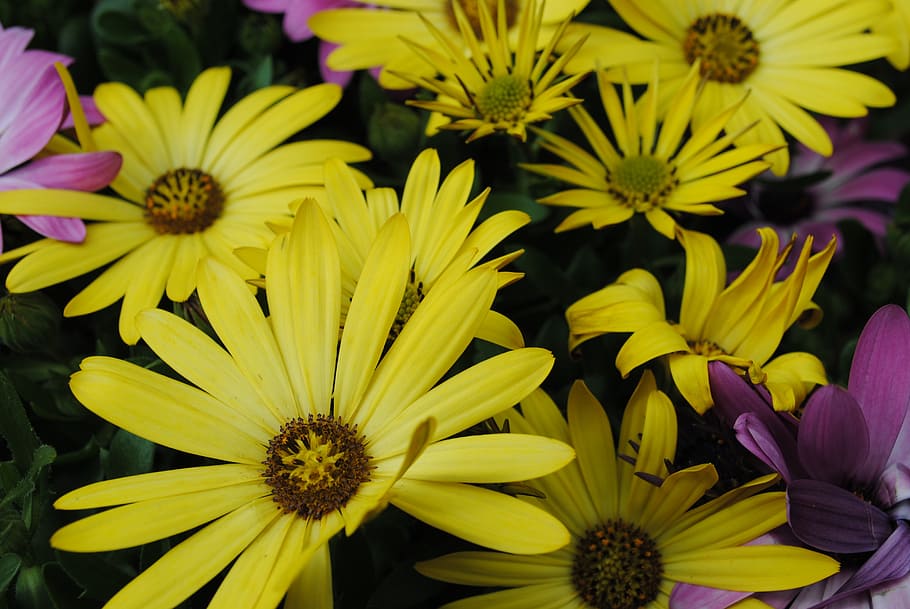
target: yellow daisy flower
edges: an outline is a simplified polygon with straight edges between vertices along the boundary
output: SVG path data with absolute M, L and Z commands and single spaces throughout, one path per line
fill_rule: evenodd
M 665 314 L 663 294 L 656 278 L 644 269 L 634 269 L 624 273 L 613 283 L 573 303 L 565 313 L 570 327 L 569 349 L 604 333 L 632 332 L 616 356 L 616 367 L 625 378 L 636 367 L 665 356 L 672 377 L 681 395 L 701 414 L 713 405 L 708 376 L 708 361 L 720 360 L 748 375 L 753 384 L 763 383 L 770 392 L 775 409 L 790 410 L 799 405 L 813 385 L 827 383 L 822 363 L 815 355 L 802 352 L 787 353 L 770 360 L 787 329 L 799 320 L 804 327 L 818 324 L 822 314 L 811 299 L 834 253 L 836 243 L 834 237 L 822 251 L 811 256 L 812 238 L 807 237 L 789 276 L 776 282 L 776 275 L 791 254 L 793 241 L 781 250 L 776 232 L 769 228 L 761 228 L 761 246 L 754 259 L 735 280 L 725 287 L 727 275 L 725 261 L 718 243 L 707 234 L 680 230 L 679 239 L 686 252 L 685 282 L 678 322 L 670 321 Z
M 566 161 L 571 167 L 549 164 L 521 164 L 524 169 L 569 183 L 579 187 L 541 198 L 540 203 L 581 208 L 568 216 L 555 230 L 564 231 L 590 224 L 597 229 L 626 221 L 640 212 L 656 230 L 673 240 L 677 223 L 667 211 L 709 215 L 721 214 L 721 210 L 709 203 L 746 194 L 737 185 L 764 171 L 771 164 L 758 159 L 776 149 L 774 144 L 759 143 L 728 150 L 734 139 L 755 125 L 746 125 L 740 130 L 718 137 L 721 130 L 728 126 L 745 99 L 739 99 L 718 111 L 711 121 L 696 129 L 684 143 L 683 138 L 699 95 L 700 81 L 697 66 L 692 67 L 671 101 L 669 110 L 658 131 L 657 105 L 658 77 L 655 65 L 647 93 L 635 104 L 628 80 L 622 84 L 622 102 L 603 71 L 597 73 L 602 104 L 615 139 L 615 147 L 590 114 L 580 105 L 568 110 L 594 151 L 594 156 L 570 140 L 546 131 L 535 129 L 542 139 L 542 147 Z
M 633 82 L 646 82 L 654 59 L 660 60 L 661 109 L 670 107 L 669 102 L 691 66 L 700 60 L 700 72 L 708 80 L 693 113 L 693 128 L 698 129 L 749 93 L 741 111 L 731 118 L 727 130 L 735 133 L 758 120 L 758 127 L 739 136 L 736 144 L 771 143 L 782 147 L 770 157 L 775 174 L 784 174 L 790 162 L 782 130 L 822 155 L 830 155 L 833 147 L 827 133 L 809 112 L 841 117 L 866 116 L 868 107 L 893 106 L 896 97 L 884 84 L 866 75 L 840 67 L 880 58 L 896 50 L 892 36 L 869 33 L 869 29 L 879 23 L 889 10 L 889 3 L 878 0 L 776 0 L 772 2 L 713 0 L 682 2 L 675 0 L 655 0 L 644 5 L 632 0 L 609 0 L 612 6 L 624 21 L 644 39 L 606 27 L 577 24 L 574 34 L 589 36 L 587 43 L 566 69 L 573 71 L 589 70 L 596 65 L 613 69 L 610 76 L 621 80 L 627 72 Z
M 338 159 L 328 160 L 323 168 L 327 189 L 316 197 L 334 220 L 332 225 L 340 250 L 345 297 L 342 303 L 342 324 L 346 318 L 348 301 L 362 272 L 364 263 L 376 234 L 390 217 L 400 212 L 409 220 L 411 248 L 411 271 L 403 300 L 389 337 L 392 341 L 420 302 L 436 284 L 449 284 L 469 269 L 474 267 L 507 236 L 531 220 L 523 211 L 509 210 L 497 213 L 474 228 L 475 222 L 490 192 L 488 187 L 471 199 L 475 176 L 473 160 L 462 162 L 440 181 L 441 169 L 438 153 L 433 149 L 426 149 L 419 154 L 412 165 L 405 183 L 401 200 L 392 188 L 375 188 L 362 191 L 355 172 Z M 524 339 L 518 327 L 504 315 L 490 310 L 477 330 L 477 337 L 510 348 L 524 347 Z M 497 270 L 497 284 L 499 289 L 520 278 L 523 273 L 500 271 L 502 267 L 522 254 L 520 249 L 486 262 L 482 266 Z M 262 275 L 266 275 L 266 249 L 242 248 L 235 253 Z M 266 280 L 253 282 L 265 288 Z
M 62 190 L 0 192 L 0 213 L 25 213 L 75 217 L 98 221 L 88 226 L 84 243 L 72 244 L 46 239 L 0 254 L 0 263 L 25 256 L 10 271 L 5 284 L 11 292 L 29 292 L 53 285 L 113 263 L 65 306 L 64 316 L 76 316 L 98 311 L 123 298 L 119 326 L 122 340 L 133 345 L 139 337 L 134 318 L 141 309 L 157 306 L 164 292 L 171 301 L 186 301 L 196 287 L 195 272 L 199 259 L 212 254 L 247 279 L 255 274 L 231 253 L 241 245 L 267 246 L 274 235 L 265 223 L 289 215 L 288 201 L 311 193 L 322 181 L 322 163 L 333 156 L 352 162 L 370 159 L 370 151 L 356 144 L 334 140 L 301 141 L 280 145 L 283 141 L 327 114 L 340 100 L 341 88 L 327 83 L 299 91 L 289 86 L 269 86 L 250 94 L 217 119 L 232 74 L 227 67 L 203 71 L 191 87 L 184 103 L 172 87 L 152 88 L 143 97 L 122 83 L 104 83 L 95 90 L 94 100 L 108 121 L 91 133 L 98 149 L 118 151 L 124 159 L 121 170 L 111 186 L 121 197 Z
M 670 473 L 665 465 L 674 458 L 677 429 L 675 413 L 670 400 L 655 388 L 653 377 L 646 371 L 625 411 L 616 452 L 609 422 L 599 402 L 579 380 L 572 388 L 568 400 L 567 423 L 554 403 L 540 390 L 521 403 L 522 414 L 513 411 L 506 415 L 514 432 L 540 433 L 574 445 L 578 460 L 556 473 L 530 483 L 546 495 L 546 500 L 537 502 L 567 525 L 573 539 L 567 547 L 545 555 L 521 556 L 479 551 L 459 552 L 417 564 L 417 570 L 427 576 L 458 584 L 506 588 L 444 605 L 450 609 L 667 609 L 674 584 L 681 582 L 738 591 L 782 590 L 807 585 L 838 571 L 837 561 L 803 548 L 784 546 L 742 546 L 747 542 L 786 522 L 784 492 L 757 493 L 774 482 L 774 476 L 765 476 L 693 508 L 718 479 L 714 466 L 706 463 Z
M 406 104 L 433 111 L 426 131 L 431 135 L 439 129 L 472 130 L 468 142 L 493 133 L 503 131 L 526 141 L 526 125 L 552 118 L 553 113 L 583 101 L 565 94 L 584 77 L 584 73 L 558 80 L 565 65 L 584 41 L 580 40 L 556 60 L 552 61 L 552 54 L 569 21 L 564 21 L 555 31 L 539 55 L 536 50 L 545 5 L 532 1 L 521 15 L 514 56 L 510 49 L 505 0 L 499 0 L 496 14 L 502 17 L 495 21 L 485 2 L 478 4 L 482 36 L 480 41 L 460 4 L 454 3 L 453 8 L 460 35 L 459 39 L 453 40 L 430 22 L 424 19 L 441 52 L 434 48 L 405 40 L 424 61 L 440 75 L 439 79 L 394 72 L 399 77 L 438 95 L 437 101 L 408 100 Z M 470 49 L 470 57 L 465 55 L 465 48 Z M 445 123 L 446 117 L 451 117 L 452 121 Z
M 89 357 L 70 381 L 73 393 L 87 408 L 116 425 L 159 444 L 224 463 L 147 474 L 99 482 L 65 494 L 54 505 L 67 511 L 115 506 L 62 527 L 50 538 L 53 547 L 73 552 L 100 552 L 139 545 L 201 527 L 124 587 L 105 605 L 106 609 L 172 609 L 233 562 L 208 607 L 272 609 L 289 590 L 290 607 L 305 595 L 309 606 L 331 607 L 329 539 L 343 529 L 348 535 L 389 502 L 422 521 L 481 545 L 515 553 L 549 552 L 569 542 L 566 528 L 547 512 L 513 497 L 467 483 L 499 483 L 552 472 L 573 459 L 571 447 L 548 438 L 513 433 L 447 438 L 504 410 L 536 388 L 552 367 L 552 354 L 538 347 L 515 350 L 490 358 L 437 384 L 466 347 L 494 297 L 497 277 L 490 268 L 467 272 L 446 291 L 435 291 L 422 302 L 390 348 L 385 342 L 407 282 L 410 256 L 407 221 L 399 214 L 389 220 L 377 236 L 352 299 L 344 332 L 338 337 L 342 292 L 339 254 L 328 221 L 313 200 L 302 204 L 291 231 L 277 237 L 268 254 L 268 319 L 240 276 L 213 257 L 201 262 L 198 280 L 200 302 L 221 344 L 179 317 L 159 309 L 145 310 L 136 317 L 140 335 L 166 364 L 189 381 L 191 385 L 115 358 Z
M 308 21 L 309 26 L 318 37 L 341 45 L 327 59 L 328 67 L 335 70 L 353 70 L 382 66 L 379 82 L 384 88 L 405 89 L 413 87 L 412 83 L 397 76 L 391 72 L 432 78 L 435 72 L 404 43 L 404 38 L 427 48 L 436 44 L 433 33 L 426 27 L 424 21 L 431 23 L 453 44 L 457 44 L 461 37 L 454 7 L 458 5 L 470 24 L 476 37 L 482 35 L 479 4 L 483 2 L 490 13 L 499 0 L 361 0 L 373 7 L 337 9 L 319 12 Z M 540 36 L 535 44 L 537 48 L 543 48 L 560 24 L 579 12 L 587 5 L 589 0 L 562 0 L 548 2 L 543 12 Z M 506 0 L 504 20 L 512 44 L 516 43 L 522 13 L 533 4 L 528 0 Z

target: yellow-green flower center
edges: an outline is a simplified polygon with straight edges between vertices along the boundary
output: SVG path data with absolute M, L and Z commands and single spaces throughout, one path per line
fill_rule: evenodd
M 532 101 L 531 94 L 531 87 L 527 81 L 512 75 L 503 75 L 492 78 L 474 99 L 477 109 L 486 121 L 492 123 L 506 122 L 511 123 L 519 121 L 525 114 Z
M 727 83 L 741 83 L 759 66 L 760 48 L 750 28 L 734 15 L 714 13 L 700 17 L 688 28 L 683 47 L 686 60 L 691 64 L 701 58 L 700 73 L 710 80 Z
M 577 592 L 586 604 L 595 609 L 641 609 L 657 598 L 663 574 L 663 567 L 657 545 L 647 534 L 637 527 L 620 519 L 608 521 L 587 531 L 577 542 L 572 569 L 572 582 Z
M 404 294 L 395 319 L 389 332 L 388 342 L 390 343 L 394 341 L 400 333 L 424 297 L 423 284 L 415 281 L 414 271 L 412 269 L 411 274 L 411 279 L 406 286 Z
M 225 201 L 225 196 L 220 186 L 212 176 L 198 169 L 179 168 L 168 172 L 157 178 L 147 190 L 145 200 L 145 219 L 159 234 L 187 234 L 199 232 L 209 227 L 222 213 Z
M 479 1 L 485 2 L 486 6 L 494 24 L 497 22 L 498 8 L 498 0 L 455 0 L 452 2 L 446 2 L 446 11 L 450 24 L 453 29 L 457 30 L 457 25 L 453 5 L 455 1 L 459 4 L 472 28 L 476 37 L 482 38 L 482 31 L 480 21 L 480 14 Z M 518 12 L 518 4 L 517 0 L 504 0 L 507 28 L 511 29 L 516 20 Z
M 635 156 L 621 159 L 607 174 L 608 192 L 614 199 L 638 212 L 646 212 L 663 205 L 678 183 L 675 173 L 675 168 L 666 162 L 650 156 Z
M 295 513 L 306 519 L 317 519 L 344 506 L 362 484 L 370 479 L 370 457 L 366 452 L 364 440 L 353 427 L 321 414 L 316 416 L 310 415 L 307 420 L 299 418 L 287 422 L 270 442 L 263 463 L 266 467 L 263 473 L 267 484 L 272 487 L 272 498 L 285 513 Z

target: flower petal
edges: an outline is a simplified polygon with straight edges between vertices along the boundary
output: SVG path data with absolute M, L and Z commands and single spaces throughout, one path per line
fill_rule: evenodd
M 795 535 L 806 544 L 825 551 L 841 553 L 867 552 L 878 549 L 894 529 L 889 516 L 877 507 L 859 498 L 849 491 L 826 482 L 806 479 L 792 481 L 787 490 L 787 507 L 788 519 Z
M 513 497 L 470 485 L 412 480 L 405 477 L 396 483 L 391 498 L 392 504 L 428 524 L 468 541 L 500 551 L 521 554 L 534 554 L 554 551 L 569 543 L 570 535 L 564 525 L 545 511 Z
M 451 583 L 478 586 L 529 586 L 548 580 L 566 579 L 570 574 L 571 563 L 564 558 L 547 555 L 526 556 L 476 551 L 466 551 L 449 554 L 435 559 L 416 563 L 415 569 L 423 575 Z
M 860 480 L 869 481 L 875 479 L 883 469 L 895 443 L 910 406 L 910 368 L 904 364 L 910 359 L 910 320 L 905 311 L 895 305 L 887 305 L 876 312 L 865 325 L 857 344 L 849 376 L 848 389 L 863 410 L 869 431 L 870 447 L 869 458 L 860 473 Z
M 845 390 L 834 385 L 828 385 L 815 391 L 807 402 L 799 424 L 798 449 L 800 458 L 811 478 L 828 482 L 837 486 L 844 486 L 849 482 L 859 482 L 856 476 L 867 459 L 870 443 L 865 418 L 856 400 Z

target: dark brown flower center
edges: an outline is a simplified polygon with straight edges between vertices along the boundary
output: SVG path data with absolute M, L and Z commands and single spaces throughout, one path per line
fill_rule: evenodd
M 478 39 L 482 39 L 482 31 L 480 21 L 480 13 L 479 2 L 485 2 L 486 6 L 494 24 L 498 21 L 498 0 L 451 0 L 451 3 L 446 3 L 446 13 L 452 28 L 458 30 L 453 5 L 456 1 L 463 11 L 475 34 Z M 517 0 L 505 0 L 504 3 L 507 28 L 510 29 L 515 24 L 518 13 L 518 4 Z
M 218 182 L 210 175 L 198 169 L 181 168 L 174 170 L 170 170 L 155 180 L 146 192 L 145 203 L 146 208 L 145 215 L 146 220 L 159 234 L 189 234 L 202 231 L 210 226 L 222 213 L 225 201 L 225 196 Z
M 364 439 L 357 433 L 356 428 L 321 414 L 303 419 L 299 418 L 289 421 L 269 443 L 263 476 L 271 487 L 273 499 L 285 513 L 295 513 L 303 518 L 316 520 L 344 506 L 362 484 L 370 479 L 370 458 L 365 449 Z
M 759 44 L 755 39 L 751 30 L 737 16 L 721 13 L 712 13 L 698 18 L 689 28 L 683 44 L 683 50 L 687 61 L 691 64 L 697 59 L 701 59 L 700 74 L 710 80 L 726 83 L 739 83 L 745 80 L 758 66 L 760 54 Z
M 657 598 L 663 574 L 661 556 L 656 544 L 644 531 L 629 523 L 619 519 L 609 521 L 587 531 L 577 542 L 572 570 L 572 583 L 585 603 L 595 609 L 640 609 Z

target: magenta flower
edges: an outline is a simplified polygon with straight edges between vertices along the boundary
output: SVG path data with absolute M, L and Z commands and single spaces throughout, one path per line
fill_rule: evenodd
M 760 226 L 770 226 L 778 231 L 782 243 L 786 243 L 795 231 L 801 241 L 811 233 L 818 248 L 836 234 L 839 249 L 845 243 L 837 227 L 838 221 L 855 219 L 881 241 L 892 214 L 892 205 L 910 179 L 910 172 L 895 167 L 879 166 L 907 155 L 907 150 L 902 144 L 892 141 L 873 141 L 865 139 L 866 121 L 860 118 L 841 125 L 834 119 L 822 117 L 819 121 L 832 139 L 834 153 L 828 158 L 798 144 L 785 180 L 819 178 L 798 192 L 782 189 L 779 180 L 769 174 L 760 178 L 753 188 L 745 207 L 754 219 L 737 228 L 728 241 L 758 248 L 759 240 L 755 229 Z
M 322 11 L 364 5 L 350 0 L 243 0 L 245 5 L 252 10 L 269 13 L 284 13 L 283 28 L 286 36 L 293 42 L 300 42 L 311 38 L 315 35 L 308 25 L 310 17 Z M 330 69 L 326 63 L 326 57 L 340 45 L 322 40 L 319 44 L 319 58 L 320 72 L 324 81 L 337 84 L 343 87 L 348 85 L 353 75 L 353 71 L 338 71 Z
M 748 450 L 781 475 L 787 486 L 788 520 L 793 535 L 806 546 L 836 555 L 844 564 L 839 574 L 812 586 L 770 598 L 757 597 L 775 607 L 795 609 L 879 609 L 887 607 L 910 607 L 910 440 L 910 318 L 902 308 L 891 304 L 876 311 L 863 329 L 855 351 L 847 389 L 832 385 L 818 388 L 807 401 L 797 427 L 772 411 L 769 400 L 725 366 L 710 369 L 714 407 L 729 414 L 740 413 L 735 422 L 737 438 Z M 710 592 L 688 587 L 673 595 L 682 602 L 697 599 L 704 609 L 724 608 L 747 594 Z
M 0 24 L 0 190 L 47 188 L 63 188 L 79 190 L 96 190 L 105 186 L 115 177 L 120 167 L 120 156 L 112 152 L 95 152 L 51 155 L 35 158 L 69 120 L 64 87 L 54 67 L 55 61 L 66 65 L 72 62 L 70 57 L 40 50 L 25 50 L 34 32 L 16 27 L 4 29 Z M 81 219 L 23 215 L 18 217 L 23 223 L 44 236 L 66 241 L 78 242 L 85 238 L 85 227 Z M 100 118 L 92 106 L 89 118 Z M 0 252 L 3 244 L 0 234 Z

